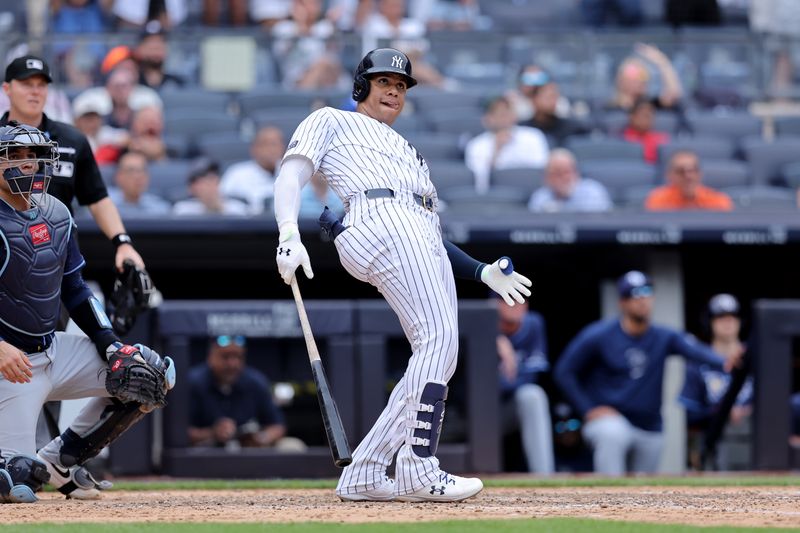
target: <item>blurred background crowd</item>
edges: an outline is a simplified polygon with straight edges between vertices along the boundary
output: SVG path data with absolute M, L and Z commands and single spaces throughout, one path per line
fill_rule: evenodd
M 272 181 L 294 127 L 312 110 L 323 105 L 351 109 L 352 70 L 364 52 L 379 45 L 392 45 L 409 54 L 418 82 L 396 127 L 426 158 L 445 209 L 525 212 L 702 209 L 726 210 L 791 208 L 797 205 L 800 165 L 795 148 L 800 132 L 800 112 L 793 103 L 798 95 L 800 6 L 787 0 L 500 0 L 33 0 L 24 3 L 5 0 L 0 45 L 7 61 L 30 52 L 48 60 L 53 76 L 45 110 L 49 118 L 74 123 L 89 139 L 112 195 L 126 217 L 159 215 L 258 214 L 271 211 Z M 321 179 L 305 192 L 303 216 L 316 217 L 324 204 L 342 210 Z

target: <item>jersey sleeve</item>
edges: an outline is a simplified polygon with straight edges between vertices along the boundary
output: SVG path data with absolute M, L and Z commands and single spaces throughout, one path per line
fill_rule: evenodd
M 326 107 L 315 111 L 302 121 L 293 134 L 284 156 L 284 159 L 294 155 L 304 156 L 311 160 L 314 166 L 314 172 L 318 169 L 324 156 L 328 150 L 335 133 L 337 123 L 331 109 Z
M 692 335 L 685 333 L 674 332 L 671 339 L 671 353 L 676 353 L 681 355 L 692 361 L 701 364 L 705 363 L 716 369 L 722 369 L 724 364 L 724 359 L 707 345 L 700 342 Z
M 89 205 L 97 202 L 108 196 L 108 192 L 87 139 L 84 136 L 76 148 L 77 152 L 76 165 L 74 176 L 75 195 L 80 205 Z

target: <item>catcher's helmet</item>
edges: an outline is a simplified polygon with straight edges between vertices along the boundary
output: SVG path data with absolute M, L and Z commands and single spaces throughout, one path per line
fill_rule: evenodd
M 408 89 L 414 86 L 418 83 L 412 75 L 412 66 L 407 56 L 401 51 L 391 48 L 378 48 L 367 53 L 357 67 L 354 75 L 353 98 L 356 102 L 364 101 L 368 96 L 370 88 L 369 77 L 379 73 L 392 73 L 399 74 L 405 77 Z
M 0 128 L 0 161 L 3 177 L 8 183 L 12 193 L 29 196 L 32 206 L 37 203 L 33 197 L 34 194 L 42 194 L 46 192 L 53 173 L 53 168 L 58 160 L 57 144 L 38 129 L 12 121 L 7 125 Z

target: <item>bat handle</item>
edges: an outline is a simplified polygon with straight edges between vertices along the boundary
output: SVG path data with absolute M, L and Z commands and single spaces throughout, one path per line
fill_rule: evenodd
M 313 335 L 297 282 L 297 277 L 295 274 L 290 283 L 298 312 L 302 330 L 309 353 L 309 357 L 311 361 L 320 360 L 320 356 Z

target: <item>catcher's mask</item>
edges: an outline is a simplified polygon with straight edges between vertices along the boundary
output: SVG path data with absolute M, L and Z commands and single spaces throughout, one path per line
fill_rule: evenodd
M 6 126 L 0 127 L 0 167 L 3 177 L 7 182 L 12 193 L 26 197 L 32 206 L 38 205 L 43 194 L 47 191 L 58 157 L 57 144 L 38 129 L 12 121 Z
M 142 312 L 160 305 L 162 298 L 161 294 L 156 288 L 146 270 L 137 268 L 133 262 L 126 260 L 123 264 L 122 272 L 117 271 L 111 295 L 109 299 L 109 317 L 116 333 L 123 336 L 132 328 L 137 316 Z

